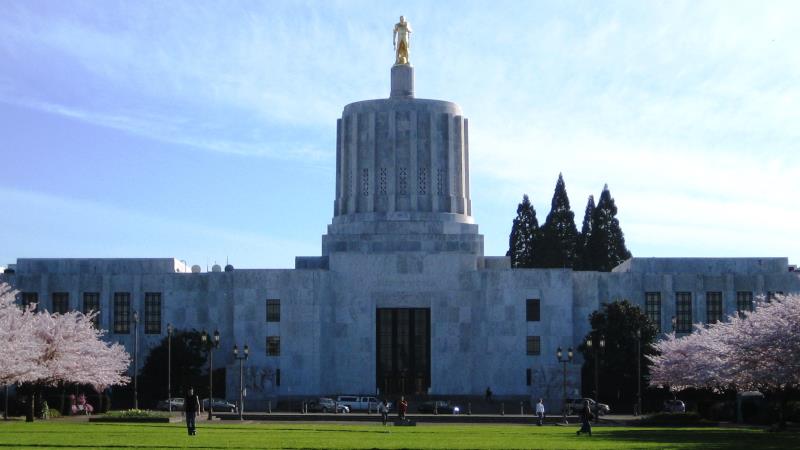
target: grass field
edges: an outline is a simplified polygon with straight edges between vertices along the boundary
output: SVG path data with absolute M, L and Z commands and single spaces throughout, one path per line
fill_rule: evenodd
M 197 436 L 188 437 L 182 424 L 109 424 L 52 420 L 33 423 L 16 422 L 0 423 L 0 448 L 68 449 L 73 448 L 289 448 L 559 448 L 582 449 L 667 448 L 683 449 L 692 448 L 725 448 L 773 449 L 798 448 L 800 437 L 799 433 L 770 433 L 759 430 L 735 428 L 650 428 L 596 427 L 593 437 L 575 435 L 576 427 L 508 425 L 420 425 L 416 427 L 397 427 L 376 425 L 312 424 L 255 424 L 228 422 L 209 424 L 199 423 Z

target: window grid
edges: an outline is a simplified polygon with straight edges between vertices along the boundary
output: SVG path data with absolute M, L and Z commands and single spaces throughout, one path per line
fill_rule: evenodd
M 267 299 L 267 309 L 266 322 L 280 322 L 280 299 Z
M 267 336 L 267 356 L 280 356 L 280 336 Z
M 145 322 L 144 327 L 145 334 L 161 334 L 161 293 L 150 292 L 145 294 L 144 317 Z
M 116 292 L 114 295 L 114 333 L 119 334 L 130 334 L 130 317 L 131 313 L 130 306 L 130 294 L 125 292 Z
M 368 196 L 369 194 L 369 169 L 365 168 L 363 170 L 362 168 L 361 185 L 362 196 Z
M 690 292 L 676 292 L 676 332 L 681 333 L 690 333 L 692 330 L 692 300 Z
M 54 292 L 52 295 L 53 313 L 64 314 L 68 313 L 69 307 L 69 294 L 65 292 Z
M 89 314 L 91 311 L 96 313 L 92 320 L 94 326 L 99 329 L 100 325 L 100 310 L 99 293 L 93 292 L 85 292 L 83 295 L 83 308 L 82 310 L 83 314 Z
M 708 324 L 712 324 L 721 321 L 723 313 L 722 308 L 722 292 L 706 292 L 706 300 L 707 322 Z
M 753 293 L 748 291 L 738 291 L 737 294 L 737 312 L 741 315 L 746 311 L 753 311 Z
M 779 297 L 783 296 L 785 294 L 781 291 L 768 291 L 767 296 L 767 302 L 771 302 Z
M 651 323 L 655 326 L 656 330 L 660 332 L 661 328 L 661 292 L 645 292 L 645 312 Z
M 418 195 L 426 195 L 427 191 L 427 168 L 421 166 L 418 170 Z
M 541 336 L 527 336 L 526 347 L 527 351 L 527 355 L 540 355 L 541 349 Z
M 380 168 L 379 181 L 379 194 L 382 195 L 387 195 L 387 169 L 385 168 Z
M 407 169 L 405 168 L 400 168 L 399 171 L 399 190 L 401 195 L 406 195 L 408 194 L 407 177 Z
M 540 321 L 540 299 L 526 299 L 526 321 L 530 322 L 535 321 Z
M 21 304 L 23 308 L 27 308 L 31 304 L 36 304 L 34 311 L 38 309 L 38 293 L 34 292 L 23 292 L 21 299 Z

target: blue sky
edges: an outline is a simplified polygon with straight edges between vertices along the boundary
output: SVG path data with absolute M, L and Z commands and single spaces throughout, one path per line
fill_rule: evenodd
M 21 257 L 175 257 L 203 266 L 228 259 L 237 267 L 292 267 L 295 255 L 319 255 L 320 239 L 332 217 L 334 190 L 335 122 L 347 102 L 388 96 L 392 26 L 403 13 L 413 25 L 411 60 L 415 67 L 417 97 L 455 100 L 470 120 L 471 189 L 474 215 L 485 237 L 487 255 L 504 255 L 512 218 L 523 193 L 529 194 L 543 222 L 559 172 L 563 172 L 574 212 L 580 222 L 587 197 L 609 184 L 630 249 L 635 256 L 786 256 L 800 264 L 800 51 L 800 4 L 791 1 L 455 2 L 38 1 L 0 1 L 0 194 L 4 211 L 0 232 L 0 266 Z

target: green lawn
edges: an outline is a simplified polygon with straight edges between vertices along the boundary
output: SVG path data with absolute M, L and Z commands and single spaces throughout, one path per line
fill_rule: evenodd
M 310 424 L 281 423 L 259 424 L 224 422 L 208 425 L 200 421 L 197 436 L 188 437 L 182 424 L 111 424 L 53 420 L 32 423 L 0 421 L 0 448 L 82 448 L 261 448 L 568 448 L 572 449 L 627 448 L 738 448 L 761 449 L 798 448 L 800 433 L 770 433 L 758 430 L 735 428 L 644 428 L 596 427 L 593 437 L 575 435 L 576 427 L 505 425 L 420 425 L 416 427 L 384 427 L 380 425 Z

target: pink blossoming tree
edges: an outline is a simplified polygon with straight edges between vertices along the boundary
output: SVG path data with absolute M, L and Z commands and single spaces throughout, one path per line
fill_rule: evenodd
M 99 391 L 109 386 L 125 384 L 130 380 L 125 374 L 130 363 L 130 358 L 123 346 L 115 343 L 110 344 L 102 340 L 104 332 L 93 327 L 92 319 L 96 313 L 84 314 L 77 312 L 69 312 L 65 314 L 51 314 L 46 311 L 34 313 L 31 304 L 24 310 L 15 305 L 16 293 L 6 284 L 0 284 L 0 372 L 0 384 L 27 383 L 43 385 L 56 385 L 62 383 L 89 384 Z M 31 395 L 29 399 L 30 409 L 28 419 L 32 421 L 33 400 Z
M 694 333 L 678 338 L 673 334 L 656 344 L 657 355 L 649 357 L 652 363 L 650 384 L 654 386 L 665 386 L 678 391 L 688 388 L 709 388 L 715 390 L 730 388 L 742 391 L 757 390 L 772 395 L 781 402 L 781 414 L 785 408 L 785 390 L 800 387 L 800 294 L 792 294 L 779 297 L 769 302 L 759 300 L 754 311 L 732 316 L 726 321 L 706 326 L 696 325 Z

